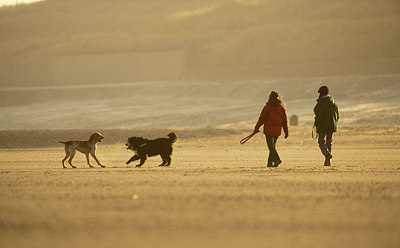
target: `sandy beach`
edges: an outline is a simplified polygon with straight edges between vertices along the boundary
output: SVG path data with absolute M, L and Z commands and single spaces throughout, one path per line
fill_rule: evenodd
M 0 150 L 0 211 L 0 243 L 5 247 L 161 247 L 258 247 L 262 246 L 301 247 L 397 247 L 400 240 L 400 192 L 400 163 L 400 126 L 353 126 L 343 126 L 335 138 L 332 167 L 324 167 L 316 142 L 312 140 L 309 127 L 292 127 L 289 140 L 278 140 L 278 150 L 284 162 L 277 168 L 266 168 L 266 145 L 263 135 L 259 134 L 242 146 L 238 142 L 252 127 L 234 128 L 215 128 L 208 133 L 197 129 L 187 129 L 175 130 L 179 137 L 182 131 L 182 137 L 176 144 L 171 168 L 158 167 L 160 157 L 151 157 L 142 168 L 126 167 L 125 162 L 133 154 L 124 148 L 124 142 L 98 144 L 98 159 L 108 167 L 89 169 L 82 154 L 77 154 L 74 160 L 77 169 L 62 169 L 60 160 L 64 157 L 62 145 L 54 144 L 49 147 L 33 147 L 35 142 L 24 136 L 27 143 L 19 148 Z M 136 130 L 109 130 L 103 134 L 109 136 L 139 135 Z M 2 140 L 18 138 L 18 131 L 11 135 L 2 133 Z M 141 130 L 148 137 L 152 135 Z

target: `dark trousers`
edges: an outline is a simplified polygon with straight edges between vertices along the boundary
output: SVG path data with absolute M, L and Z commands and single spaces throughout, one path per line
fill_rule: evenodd
M 276 150 L 276 143 L 278 139 L 278 137 L 270 136 L 266 135 L 266 139 L 269 151 L 268 164 L 271 165 L 272 165 L 273 162 L 277 162 L 281 161 L 279 156 Z
M 331 154 L 332 150 L 333 133 L 319 133 L 318 135 L 318 139 L 319 147 L 323 155 L 326 156 L 329 154 Z

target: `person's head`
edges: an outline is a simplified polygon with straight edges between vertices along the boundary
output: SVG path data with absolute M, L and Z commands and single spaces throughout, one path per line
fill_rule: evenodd
M 270 93 L 268 102 L 269 102 L 274 106 L 276 105 L 277 106 L 282 104 L 282 97 L 275 91 L 271 91 L 271 93 Z
M 320 97 L 325 96 L 327 96 L 329 93 L 329 88 L 326 86 L 321 86 L 318 91 L 318 92 L 320 95 Z

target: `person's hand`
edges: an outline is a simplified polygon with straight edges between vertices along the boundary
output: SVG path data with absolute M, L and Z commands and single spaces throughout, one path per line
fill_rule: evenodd
M 286 140 L 288 138 L 289 134 L 287 132 L 284 137 Z
M 255 129 L 253 132 L 254 133 L 258 133 L 260 131 Z

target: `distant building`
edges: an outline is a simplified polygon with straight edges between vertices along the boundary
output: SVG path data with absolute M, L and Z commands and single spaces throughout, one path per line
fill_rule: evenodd
M 184 68 L 184 53 L 180 51 L 161 51 L 158 52 L 122 53 L 90 54 L 84 55 L 74 55 L 58 56 L 53 58 L 53 66 L 54 80 L 55 84 L 85 84 L 133 82 L 144 81 L 167 80 L 177 79 L 183 74 Z

